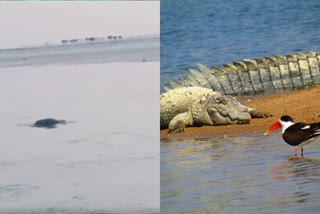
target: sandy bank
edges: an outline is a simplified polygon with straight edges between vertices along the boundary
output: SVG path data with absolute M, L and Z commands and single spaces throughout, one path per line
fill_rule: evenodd
M 289 92 L 285 92 L 278 94 L 263 96 L 257 96 L 242 103 L 250 107 L 273 114 L 273 117 L 269 118 L 255 119 L 251 120 L 250 124 L 240 125 L 236 124 L 225 126 L 214 126 L 192 127 L 188 127 L 184 133 L 169 134 L 167 129 L 160 131 L 160 138 L 173 140 L 183 138 L 202 138 L 219 136 L 224 135 L 230 136 L 247 135 L 256 135 L 263 134 L 265 130 L 281 116 L 286 114 L 291 116 L 297 122 L 306 122 L 310 123 L 320 121 L 320 86 L 319 86 L 308 89 L 302 89 Z

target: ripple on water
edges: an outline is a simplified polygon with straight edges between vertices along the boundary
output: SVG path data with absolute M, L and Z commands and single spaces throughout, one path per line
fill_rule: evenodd
M 9 185 L 4 185 L 0 186 L 0 200 L 5 200 L 3 201 L 12 200 L 19 200 L 23 197 L 27 197 L 32 193 L 36 192 L 39 188 L 39 187 L 31 185 L 19 184 L 7 184 Z

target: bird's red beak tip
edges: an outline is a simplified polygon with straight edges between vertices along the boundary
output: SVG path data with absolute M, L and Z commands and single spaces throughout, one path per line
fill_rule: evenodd
M 279 121 L 276 122 L 269 127 L 264 134 L 265 137 L 269 132 L 270 132 L 277 129 L 281 128 L 281 125 Z

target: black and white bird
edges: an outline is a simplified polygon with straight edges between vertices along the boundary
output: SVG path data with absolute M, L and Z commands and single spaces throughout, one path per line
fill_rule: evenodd
M 294 153 L 297 158 L 298 152 L 298 147 L 302 148 L 301 149 L 301 155 L 303 158 L 303 146 L 311 142 L 316 138 L 320 136 L 320 122 L 318 123 L 311 123 L 309 124 L 300 122 L 298 123 L 294 123 L 292 118 L 290 116 L 286 115 L 281 117 L 278 121 L 271 125 L 268 129 L 264 134 L 265 135 L 266 135 L 270 132 L 279 128 L 282 128 L 282 136 L 285 142 L 292 146 L 295 146 Z

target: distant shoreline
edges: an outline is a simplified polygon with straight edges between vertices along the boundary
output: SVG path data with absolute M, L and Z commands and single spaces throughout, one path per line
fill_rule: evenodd
M 48 42 L 46 41 L 42 43 L 36 44 L 32 44 L 24 46 L 8 48 L 0 48 L 0 51 L 8 51 L 26 49 L 42 48 L 49 47 L 71 46 L 87 44 L 92 44 L 110 42 L 123 42 L 133 40 L 159 38 L 160 40 L 160 34 L 148 34 L 144 35 L 139 35 L 125 36 L 121 36 L 121 39 L 107 39 L 109 38 L 100 39 L 103 37 L 89 37 L 81 39 L 61 39 L 60 41 L 52 42 Z M 65 40 L 72 41 L 72 40 L 76 40 L 78 41 L 70 42 L 61 42 Z M 92 40 L 89 39 L 92 38 L 96 38 Z
M 0 67 L 33 66 L 52 64 L 76 64 L 99 63 L 130 62 L 143 62 L 160 61 L 160 37 L 134 37 L 130 38 L 113 41 L 99 41 L 68 44 L 51 45 L 38 47 L 0 50 Z
M 172 134 L 168 134 L 168 129 L 160 130 L 160 140 L 174 140 L 196 138 L 203 138 L 227 136 L 238 136 L 259 135 L 263 135 L 264 131 L 281 116 L 286 114 L 292 116 L 295 122 L 306 122 L 311 123 L 316 122 L 320 122 L 320 103 L 319 99 L 320 91 L 320 86 L 316 86 L 308 89 L 301 89 L 288 92 L 283 92 L 278 94 L 268 95 L 261 97 L 254 97 L 249 101 L 241 102 L 250 107 L 273 114 L 274 117 L 258 119 L 252 119 L 249 124 L 245 124 L 241 125 L 235 124 L 224 126 L 214 126 L 192 127 L 186 128 L 186 131 L 182 133 Z

